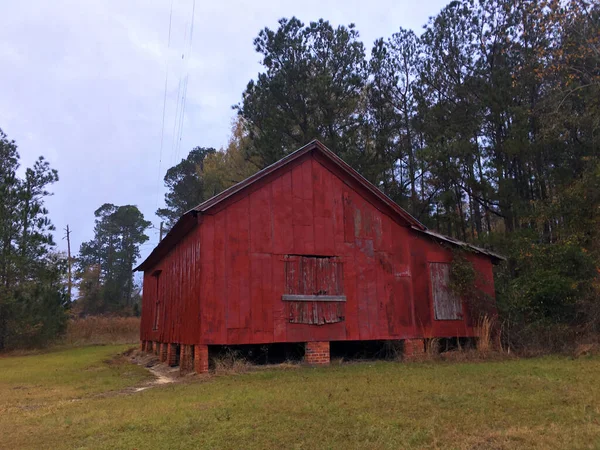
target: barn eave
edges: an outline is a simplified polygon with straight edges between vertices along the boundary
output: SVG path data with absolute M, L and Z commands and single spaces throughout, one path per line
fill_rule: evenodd
M 422 229 L 414 227 L 410 227 L 419 233 L 426 235 L 438 241 L 476 253 L 484 255 L 490 258 L 495 265 L 502 261 L 506 261 L 505 257 L 499 254 L 486 249 L 471 244 L 436 232 L 428 229 Z

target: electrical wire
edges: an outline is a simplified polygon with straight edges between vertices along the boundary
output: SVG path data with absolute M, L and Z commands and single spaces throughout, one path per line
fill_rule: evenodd
M 169 63 L 169 53 L 171 40 L 172 20 L 173 6 L 174 0 L 171 0 L 170 9 L 169 22 L 168 43 L 166 55 L 166 69 L 164 89 L 163 104 L 162 118 L 161 137 L 159 154 L 158 175 L 156 190 L 156 207 L 158 207 L 159 199 L 159 195 L 161 175 L 162 155 L 164 140 L 165 116 L 168 85 Z
M 184 64 L 186 75 L 185 73 L 185 78 L 181 101 L 181 109 L 179 121 L 178 132 L 176 135 L 177 139 L 174 154 L 175 152 L 175 160 L 176 164 L 179 157 L 185 118 L 185 114 L 189 76 L 189 67 L 192 48 L 195 17 L 195 12 L 196 0 L 193 0 L 190 24 L 189 36 L 186 57 Z

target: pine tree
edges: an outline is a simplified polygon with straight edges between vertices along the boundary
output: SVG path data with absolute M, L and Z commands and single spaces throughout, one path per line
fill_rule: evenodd
M 80 301 L 83 314 L 94 313 L 119 312 L 131 313 L 133 306 L 134 284 L 132 271 L 136 260 L 140 255 L 140 245 L 149 239 L 145 232 L 151 224 L 144 217 L 137 207 L 132 205 L 118 206 L 111 204 L 104 204 L 94 212 L 96 217 L 94 232 L 94 238 L 90 241 L 82 243 L 79 254 L 78 263 L 81 281 Z M 93 279 L 98 276 L 97 282 Z

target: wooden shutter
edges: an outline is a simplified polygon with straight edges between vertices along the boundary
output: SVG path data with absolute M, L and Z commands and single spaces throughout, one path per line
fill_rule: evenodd
M 463 314 L 462 302 L 459 296 L 452 292 L 449 286 L 450 276 L 450 263 L 430 263 L 430 273 L 433 299 L 435 315 L 435 320 L 462 320 Z
M 288 316 L 291 323 L 301 323 L 319 325 L 343 321 L 345 317 L 345 303 L 346 299 L 343 289 L 343 266 L 339 258 L 331 257 L 297 256 L 291 255 L 286 257 L 285 263 L 286 277 L 286 289 L 281 299 L 287 303 Z

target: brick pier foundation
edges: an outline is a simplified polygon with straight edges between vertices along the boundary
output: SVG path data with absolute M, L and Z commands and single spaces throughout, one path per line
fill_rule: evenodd
M 180 347 L 180 360 L 179 358 L 180 373 L 185 373 L 189 372 L 193 370 L 194 357 L 193 350 L 193 345 L 181 344 Z
M 177 344 L 169 343 L 171 344 L 167 344 L 167 349 L 166 362 L 168 366 L 172 367 L 176 365 L 177 365 Z
M 309 364 L 316 365 L 325 365 L 330 363 L 330 343 L 327 341 L 322 341 L 318 342 L 307 342 L 305 345 L 305 362 Z
M 209 346 L 205 345 L 198 344 L 194 346 L 194 370 L 199 374 L 208 373 L 209 369 L 209 360 L 208 347 Z
M 161 343 L 160 345 L 159 356 L 159 360 L 162 362 L 166 362 L 167 358 L 168 346 L 170 344 L 165 343 Z
M 413 359 L 417 358 L 425 353 L 425 344 L 423 339 L 405 339 L 404 342 L 404 352 L 403 354 L 405 359 Z

